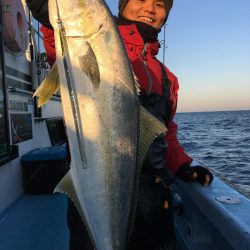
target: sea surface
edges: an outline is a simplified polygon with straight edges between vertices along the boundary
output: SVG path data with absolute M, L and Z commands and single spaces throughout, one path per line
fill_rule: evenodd
M 194 159 L 202 165 L 207 167 L 218 177 L 232 186 L 244 195 L 250 198 L 250 110 L 248 111 L 230 111 L 208 112 L 182 113 L 177 113 L 175 117 L 175 122 L 179 125 L 178 136 L 179 140 L 187 153 Z

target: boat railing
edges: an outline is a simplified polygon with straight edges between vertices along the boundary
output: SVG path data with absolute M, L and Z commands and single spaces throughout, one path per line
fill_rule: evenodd
M 185 183 L 179 180 L 173 185 L 174 194 L 182 200 L 179 203 L 179 209 L 176 209 L 175 216 L 175 224 L 178 247 L 177 249 L 203 249 L 201 250 L 210 249 L 224 249 L 222 250 L 232 249 L 243 250 L 250 249 L 250 218 L 249 214 L 250 208 L 250 200 L 218 178 L 216 176 L 209 187 L 203 187 L 197 183 Z

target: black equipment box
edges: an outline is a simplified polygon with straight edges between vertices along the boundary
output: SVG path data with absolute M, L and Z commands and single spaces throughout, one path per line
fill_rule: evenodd
M 56 145 L 51 147 L 37 148 L 22 156 L 21 161 L 23 172 L 23 178 L 25 191 L 29 194 L 44 194 L 53 193 L 53 191 L 58 182 L 59 182 L 69 169 L 69 153 L 67 152 L 66 143 L 60 145 Z

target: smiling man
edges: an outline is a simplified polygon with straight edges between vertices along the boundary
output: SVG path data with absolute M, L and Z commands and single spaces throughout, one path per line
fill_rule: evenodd
M 157 137 L 150 147 L 144 160 L 141 172 L 137 208 L 134 226 L 130 241 L 126 250 L 144 250 L 175 249 L 175 239 L 170 185 L 173 181 L 174 176 L 188 182 L 196 181 L 204 186 L 208 186 L 213 179 L 212 173 L 204 167 L 200 166 L 190 167 L 192 162 L 192 158 L 186 154 L 179 142 L 177 136 L 177 126 L 173 121 L 177 107 L 178 93 L 179 87 L 177 77 L 164 65 L 156 58 L 160 47 L 158 39 L 158 35 L 162 27 L 167 20 L 168 16 L 173 4 L 173 0 L 120 0 L 118 17 L 116 19 L 119 31 L 123 40 L 128 56 L 141 89 L 139 99 L 141 104 L 152 114 L 165 124 L 168 129 L 167 133 Z M 43 25 L 41 29 L 44 36 L 44 44 L 47 54 L 49 63 L 52 65 L 55 60 L 55 53 L 54 32 L 48 18 L 48 0 L 26 0 L 29 7 L 34 17 L 38 19 Z M 68 226 L 70 234 L 70 250 L 92 250 L 93 248 L 85 226 L 80 217 L 73 203 L 69 199 L 68 214 Z M 125 126 L 130 121 L 123 121 Z
M 175 239 L 170 186 L 173 179 L 172 174 L 180 178 L 185 181 L 196 181 L 205 186 L 209 185 L 213 178 L 212 174 L 205 168 L 201 166 L 190 167 L 192 160 L 184 151 L 178 141 L 177 134 L 177 126 L 173 121 L 177 106 L 178 92 L 178 82 L 176 76 L 164 65 L 156 58 L 158 52 L 160 47 L 158 40 L 158 35 L 166 21 L 168 17 L 173 4 L 173 0 L 119 0 L 118 27 L 125 44 L 132 67 L 138 79 L 141 89 L 140 100 L 141 104 L 160 120 L 167 125 L 168 133 L 157 138 L 151 146 L 144 161 L 141 177 L 137 211 L 134 229 L 128 249 L 136 250 L 175 249 Z
M 174 1 L 170 0 L 166 1 L 162 0 L 141 0 L 143 1 L 135 0 L 131 0 L 129 1 L 120 1 L 120 14 L 124 16 L 126 18 L 130 20 L 143 22 L 157 29 L 161 28 L 165 22 L 172 7 Z

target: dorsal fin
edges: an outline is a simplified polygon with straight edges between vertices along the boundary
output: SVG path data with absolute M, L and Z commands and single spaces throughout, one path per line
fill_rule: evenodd
M 166 126 L 154 116 L 147 111 L 143 106 L 140 106 L 140 111 L 139 109 L 140 114 L 139 127 L 139 136 L 138 140 L 139 140 L 137 151 L 137 158 L 136 175 L 134 187 L 134 195 L 132 205 L 133 206 L 131 210 L 130 218 L 129 237 L 131 236 L 132 231 L 135 217 L 135 213 L 137 204 L 137 200 L 139 189 L 139 178 L 144 159 L 150 146 L 152 143 L 157 137 L 159 135 L 166 132 L 167 130 Z
M 140 106 L 140 124 L 139 137 L 138 158 L 138 164 L 142 166 L 144 158 L 147 152 L 149 147 L 156 138 L 156 137 L 162 133 L 165 133 L 167 130 L 166 126 L 159 120 L 154 116 L 147 111 L 143 106 Z

